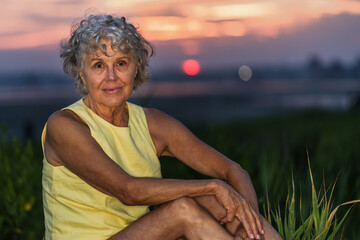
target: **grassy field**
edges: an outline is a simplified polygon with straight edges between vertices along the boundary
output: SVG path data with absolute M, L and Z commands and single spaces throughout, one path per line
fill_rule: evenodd
M 332 207 L 334 208 L 341 203 L 360 198 L 360 179 L 359 175 L 360 165 L 360 112 L 356 110 L 348 112 L 327 112 L 314 110 L 303 112 L 295 112 L 291 114 L 260 119 L 239 120 L 222 124 L 205 124 L 190 127 L 194 133 L 201 139 L 238 163 L 249 172 L 255 186 L 261 207 L 266 206 L 268 197 L 270 208 L 274 211 L 280 208 L 284 214 L 287 199 L 292 197 L 292 179 L 294 179 L 295 197 L 295 204 L 297 211 L 297 227 L 301 226 L 301 220 L 312 214 L 313 204 L 312 187 L 308 162 L 309 158 L 314 180 L 314 188 L 319 192 L 318 196 L 324 196 L 321 190 L 329 188 L 336 182 L 332 196 Z M 185 178 L 206 178 L 171 158 L 161 158 L 164 177 Z M 357 239 L 358 227 L 360 223 L 359 215 L 360 211 L 359 207 L 355 206 L 348 216 L 343 228 L 337 233 L 337 238 L 348 239 Z M 337 213 L 340 217 L 344 215 L 348 207 L 341 207 Z M 331 191 L 326 192 L 329 196 Z
M 282 230 L 287 239 L 311 239 L 319 229 L 318 221 L 322 218 L 329 219 L 332 211 L 341 203 L 360 198 L 360 179 L 359 174 L 360 166 L 360 110 L 345 112 L 324 112 L 315 110 L 259 119 L 247 119 L 218 124 L 212 123 L 189 126 L 194 133 L 204 141 L 237 162 L 249 172 L 254 183 L 259 199 L 260 207 L 265 215 L 271 213 L 273 225 Z M 43 220 L 41 190 L 42 154 L 39 142 L 20 142 L 7 135 L 4 128 L 0 138 L 0 192 L 2 196 L 0 200 L 0 239 L 26 239 L 30 240 L 41 239 L 43 232 Z M 352 208 L 337 233 L 335 239 L 357 239 L 359 222 L 359 206 L 346 205 L 339 208 L 335 216 L 338 221 L 332 223 L 332 227 L 337 226 L 347 210 Z M 173 178 L 205 178 L 174 159 L 168 158 L 161 158 L 164 177 Z M 307 235 L 297 238 L 293 233 L 307 222 L 312 222 Z M 322 235 L 319 239 L 331 239 L 331 233 L 336 231 L 331 227 L 327 236 Z M 310 161 L 314 183 L 311 182 L 308 160 Z M 277 221 L 279 213 L 283 219 L 281 225 Z M 324 206 L 326 214 L 321 214 Z M 332 186 L 336 182 L 335 186 L 332 191 Z M 314 193 L 316 198 L 314 202 Z

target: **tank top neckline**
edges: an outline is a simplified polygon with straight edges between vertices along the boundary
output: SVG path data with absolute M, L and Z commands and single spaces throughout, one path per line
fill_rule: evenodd
M 126 100 L 126 104 L 128 111 L 129 117 L 128 122 L 128 126 L 126 127 L 120 127 L 113 124 L 109 122 L 102 118 L 98 115 L 90 108 L 84 103 L 84 99 L 83 97 L 80 101 L 80 104 L 93 116 L 103 123 L 114 129 L 119 130 L 129 130 L 130 128 L 132 118 L 131 107 L 127 101 Z

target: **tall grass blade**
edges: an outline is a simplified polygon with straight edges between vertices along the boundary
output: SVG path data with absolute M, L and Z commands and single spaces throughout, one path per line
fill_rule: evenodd
M 330 236 L 327 239 L 331 240 L 334 239 L 334 238 L 336 234 L 340 228 L 342 224 L 346 218 L 349 213 L 351 209 L 351 208 L 347 210 L 347 211 L 341 220 L 340 223 L 336 224 L 335 223 L 334 229 Z
M 281 214 L 280 210 L 280 206 L 278 206 L 278 210 L 273 214 L 277 227 L 279 234 L 284 238 L 285 238 L 283 225 L 282 222 Z
M 320 222 L 319 211 L 318 200 L 316 191 L 314 182 L 311 168 L 309 155 L 308 150 L 306 151 L 307 155 L 308 165 L 312 188 L 312 212 L 313 210 L 312 215 L 314 220 L 314 224 L 315 232 L 317 233 L 319 229 L 319 220 Z
M 289 234 L 290 238 L 293 238 L 293 234 L 291 233 L 295 233 L 295 228 L 296 222 L 295 217 L 296 219 L 295 212 L 295 189 L 294 180 L 292 176 L 292 185 L 293 191 L 291 200 L 289 208 L 288 225 Z
M 284 215 L 284 229 L 285 237 L 288 238 L 290 233 L 289 232 L 288 214 L 289 199 L 289 195 L 288 193 L 286 200 L 285 210 Z
M 327 221 L 327 225 L 330 225 L 336 213 L 339 208 L 340 207 L 346 205 L 358 203 L 360 203 L 360 200 L 351 200 L 353 201 L 349 201 L 341 204 L 336 207 L 331 213 Z
M 312 232 L 313 220 L 312 216 L 309 216 L 308 220 L 309 218 L 309 220 L 308 224 L 304 232 L 302 240 L 303 239 L 310 239 L 311 233 Z
M 292 239 L 300 239 L 301 235 L 303 235 L 303 234 L 311 221 L 311 217 L 309 217 L 305 222 L 295 230 L 294 231 L 292 235 Z

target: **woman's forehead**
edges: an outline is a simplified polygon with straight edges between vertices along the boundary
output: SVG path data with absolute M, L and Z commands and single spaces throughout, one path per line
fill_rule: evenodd
M 119 56 L 132 58 L 133 56 L 132 52 L 129 50 L 121 48 L 120 46 L 112 45 L 112 42 L 104 41 L 99 43 L 101 44 L 100 45 L 96 45 L 89 48 L 87 52 L 86 51 L 85 56 L 92 57 L 98 57 L 107 56 L 105 57 Z
M 132 54 L 128 51 L 129 52 L 122 51 L 119 47 L 115 46 L 111 47 L 109 47 L 105 49 L 101 48 L 98 48 L 94 51 L 89 52 L 88 55 L 101 57 L 102 56 L 112 57 L 113 56 L 118 56 L 131 57 Z

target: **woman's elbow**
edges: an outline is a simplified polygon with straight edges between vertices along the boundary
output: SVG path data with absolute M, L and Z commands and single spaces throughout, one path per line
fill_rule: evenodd
M 239 165 L 240 164 L 234 163 L 237 165 L 231 169 L 235 171 L 233 172 L 236 172 L 236 174 L 240 174 L 242 177 L 243 178 L 250 180 L 250 176 L 248 172 Z
M 131 188 L 131 184 L 127 183 L 129 184 L 123 184 L 121 189 L 117 191 L 116 198 L 122 202 L 124 204 L 130 206 L 139 205 L 138 202 L 136 190 L 132 187 Z
M 130 196 L 131 195 L 125 194 L 119 194 L 116 196 L 118 197 L 116 198 L 124 204 L 128 206 L 132 206 L 136 205 L 134 201 Z
M 248 171 L 247 171 L 244 169 L 240 167 L 239 167 L 241 172 L 244 176 L 245 177 L 250 179 L 250 175 L 249 175 Z

